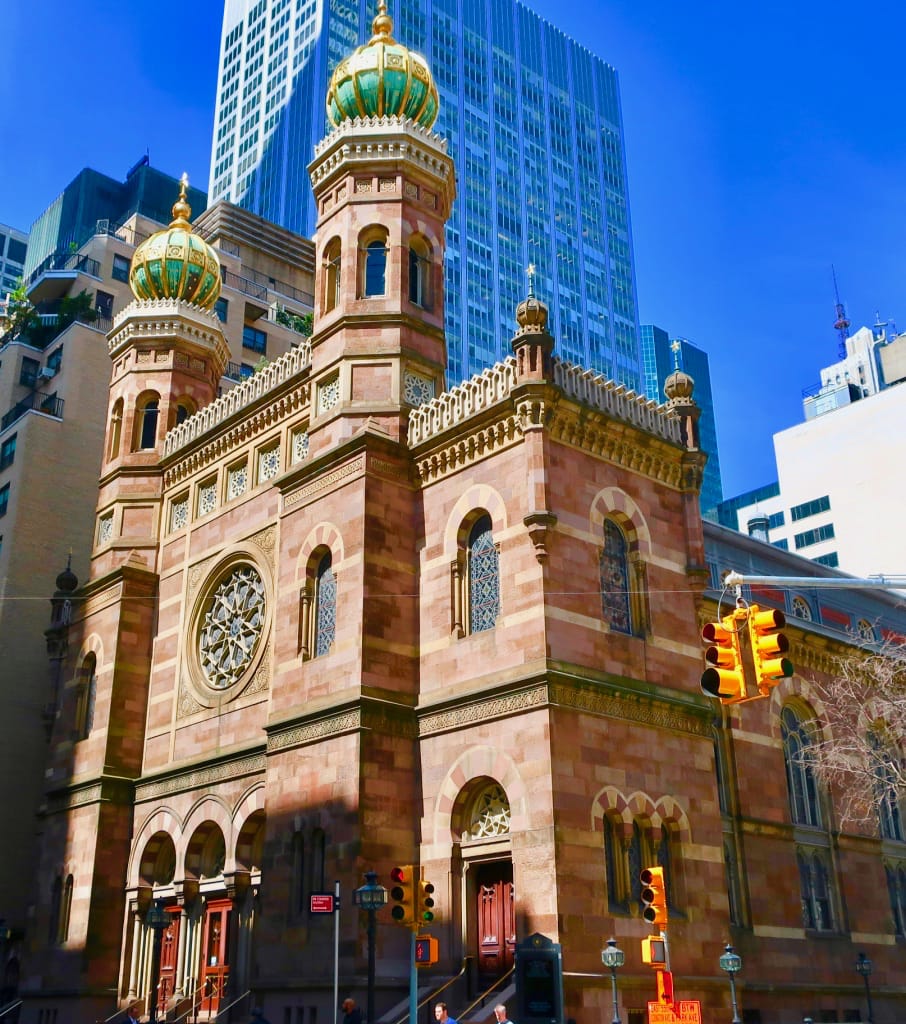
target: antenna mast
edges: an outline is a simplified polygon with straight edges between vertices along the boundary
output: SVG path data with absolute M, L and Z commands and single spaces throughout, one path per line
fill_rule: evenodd
M 838 355 L 840 359 L 846 358 L 846 343 L 848 336 L 848 331 L 851 321 L 847 318 L 845 308 L 843 304 L 840 300 L 834 264 L 831 266 L 834 286 L 835 302 L 835 319 L 834 328 L 838 333 L 840 339 L 839 344 Z

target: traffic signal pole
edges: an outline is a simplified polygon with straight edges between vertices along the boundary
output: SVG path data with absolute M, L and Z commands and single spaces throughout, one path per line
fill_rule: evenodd
M 906 575 L 876 575 L 864 578 L 846 577 L 795 577 L 746 575 L 731 570 L 724 579 L 724 586 L 728 588 L 750 585 L 779 585 L 803 588 L 830 589 L 906 589 Z
M 409 996 L 409 1024 L 418 1024 L 417 1020 L 418 1004 L 418 989 L 416 959 L 416 933 L 418 929 L 417 925 L 412 927 L 410 934 L 410 950 L 409 963 L 410 973 Z

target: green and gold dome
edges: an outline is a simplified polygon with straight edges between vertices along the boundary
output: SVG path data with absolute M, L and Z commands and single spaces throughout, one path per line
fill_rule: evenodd
M 427 128 L 432 128 L 439 111 L 438 92 L 425 58 L 397 42 L 392 36 L 393 23 L 387 12 L 387 4 L 381 0 L 372 27 L 372 38 L 339 63 L 333 74 L 327 96 L 327 116 L 335 127 L 353 118 L 393 116 L 409 118 Z
M 206 309 L 212 308 L 220 294 L 222 283 L 220 263 L 215 251 L 198 235 L 193 233 L 190 225 L 191 209 L 186 198 L 188 178 L 183 174 L 179 197 L 172 209 L 173 220 L 167 228 L 155 233 L 137 247 L 133 256 L 128 282 L 134 295 L 139 300 L 170 298 L 179 299 Z

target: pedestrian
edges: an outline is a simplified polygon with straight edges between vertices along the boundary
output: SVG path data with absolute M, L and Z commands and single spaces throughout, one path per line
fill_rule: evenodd
M 448 1014 L 447 1005 L 445 1002 L 438 1002 L 435 1006 L 435 1020 L 440 1024 L 459 1024 L 456 1020 Z
M 342 1003 L 343 1017 L 343 1024 L 362 1024 L 362 1015 L 360 1010 L 356 1005 L 355 1000 L 348 996 Z
M 130 1005 L 127 1009 L 123 1024 L 138 1024 L 138 1009 L 136 1005 Z
M 262 1008 L 255 1006 L 251 1012 L 251 1019 L 250 1024 L 270 1024 L 264 1017 Z
M 508 1018 L 505 1004 L 499 1003 L 494 1008 L 494 1012 L 497 1024 L 514 1024 Z

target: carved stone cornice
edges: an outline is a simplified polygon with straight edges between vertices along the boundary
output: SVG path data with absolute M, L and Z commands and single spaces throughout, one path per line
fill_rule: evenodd
M 72 809 L 101 803 L 131 806 L 134 799 L 135 784 L 132 780 L 120 777 L 103 776 L 87 782 L 81 782 L 61 789 L 49 791 L 46 797 L 45 814 L 54 814 Z
M 472 429 L 449 437 L 448 442 L 421 456 L 416 457 L 417 476 L 423 485 L 435 481 L 504 449 L 514 445 L 522 440 L 522 434 L 518 418 L 511 407 L 504 407 L 493 421 L 474 424 Z
M 286 510 L 298 504 L 319 496 L 324 492 L 332 489 L 353 476 L 359 475 L 365 470 L 365 455 L 360 455 L 345 464 L 316 477 L 295 490 L 284 494 L 283 499 L 283 509 Z
M 362 727 L 362 712 L 360 706 L 345 709 L 335 714 L 324 715 L 307 720 L 297 719 L 290 723 L 281 723 L 267 728 L 267 749 L 269 754 L 307 745 L 347 733 L 356 731 Z
M 824 646 L 817 646 L 806 641 L 801 640 L 794 643 L 792 654 L 797 671 L 802 668 L 808 669 L 829 676 L 839 672 L 839 659 L 844 653 L 842 644 L 840 654 L 836 654 Z
M 310 404 L 311 384 L 305 381 L 259 408 L 250 410 L 229 429 L 213 437 L 207 442 L 167 468 L 164 475 L 164 486 L 169 488 L 223 458 L 252 439 L 289 418 L 304 414 Z
M 135 800 L 137 804 L 182 792 L 205 788 L 235 779 L 259 775 L 263 780 L 265 769 L 265 755 L 262 751 L 250 754 L 246 752 L 238 756 L 203 765 L 195 764 L 181 768 L 172 769 L 153 778 L 144 777 L 135 784 Z

